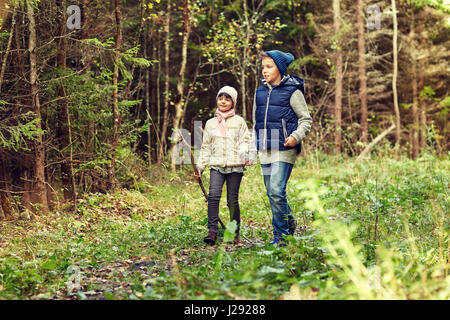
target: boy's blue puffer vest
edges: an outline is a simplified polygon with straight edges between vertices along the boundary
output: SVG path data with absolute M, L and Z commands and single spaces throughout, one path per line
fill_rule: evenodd
M 301 153 L 301 143 L 294 147 L 284 147 L 284 141 L 291 133 L 297 129 L 298 123 L 298 118 L 290 104 L 290 99 L 293 93 L 299 88 L 304 95 L 304 80 L 298 77 L 290 75 L 286 75 L 278 86 L 273 86 L 271 91 L 263 79 L 263 85 L 259 86 L 256 92 L 256 102 L 255 125 L 257 150 L 266 150 L 275 149 L 282 150 L 297 149 L 297 154 Z M 271 138 L 271 129 L 278 131 L 278 138 L 275 133 Z M 267 120 L 265 121 L 267 105 L 268 107 L 267 116 Z M 265 127 L 267 130 L 265 136 L 263 130 Z M 283 126 L 287 129 L 285 134 Z

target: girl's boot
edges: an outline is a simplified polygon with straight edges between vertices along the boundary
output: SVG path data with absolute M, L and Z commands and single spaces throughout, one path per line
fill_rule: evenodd
M 216 243 L 217 237 L 217 232 L 211 231 L 209 231 L 208 235 L 204 238 L 204 242 L 208 244 L 209 245 L 214 245 Z
M 241 243 L 240 240 L 239 233 L 236 233 L 233 243 L 235 245 L 239 245 Z

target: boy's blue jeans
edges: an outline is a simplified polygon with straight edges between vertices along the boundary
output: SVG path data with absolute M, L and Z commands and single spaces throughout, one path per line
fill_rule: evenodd
M 286 162 L 275 162 L 270 164 L 261 164 L 264 181 L 271 207 L 272 215 L 272 222 L 274 229 L 273 233 L 275 238 L 282 239 L 282 235 L 289 235 L 289 229 L 288 220 L 290 215 L 293 218 L 290 207 L 287 201 L 286 186 L 294 165 Z

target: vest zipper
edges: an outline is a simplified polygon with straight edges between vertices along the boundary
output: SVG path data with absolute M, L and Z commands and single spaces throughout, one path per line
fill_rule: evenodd
M 285 141 L 287 137 L 287 133 L 286 122 L 284 118 L 282 118 L 282 124 L 284 137 Z
M 268 84 L 269 88 L 269 91 L 266 103 L 266 108 L 264 124 L 264 140 L 263 150 L 267 150 L 267 129 L 266 127 L 268 110 L 271 93 L 273 89 L 272 88 L 270 84 Z

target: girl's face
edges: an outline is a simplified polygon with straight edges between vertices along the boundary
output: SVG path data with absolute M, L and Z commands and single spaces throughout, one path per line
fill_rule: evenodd
M 268 83 L 272 85 L 276 85 L 280 83 L 281 81 L 281 75 L 273 59 L 269 57 L 264 57 L 262 60 L 262 74 L 264 78 Z
M 217 109 L 218 107 L 219 111 L 224 112 L 229 111 L 233 106 L 233 102 L 231 98 L 226 96 L 222 94 L 218 97 L 217 102 Z

